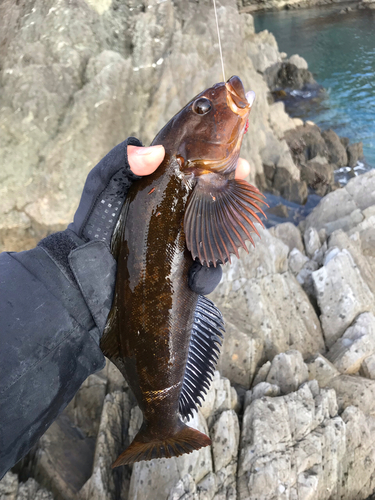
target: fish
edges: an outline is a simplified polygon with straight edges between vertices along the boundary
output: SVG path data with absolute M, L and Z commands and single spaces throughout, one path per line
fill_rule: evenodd
M 245 243 L 248 239 L 253 243 L 252 233 L 258 233 L 253 221 L 263 224 L 256 212 L 264 213 L 258 205 L 264 201 L 257 188 L 234 176 L 243 137 L 248 125 L 248 118 L 255 96 L 253 92 L 246 93 L 239 77 L 233 76 L 226 82 L 220 82 L 197 95 L 160 130 L 151 145 L 163 145 L 166 153 L 163 161 L 154 173 L 135 182 L 129 190 L 112 239 L 112 251 L 118 265 L 113 303 L 100 344 L 102 351 L 119 369 L 127 381 L 143 414 L 143 423 L 133 441 L 114 463 L 113 467 L 150 459 L 176 457 L 212 444 L 209 437 L 186 424 L 183 419 L 189 419 L 200 404 L 211 383 L 223 336 L 224 326 L 222 315 L 211 300 L 192 291 L 188 285 L 188 271 L 195 261 L 207 266 L 214 266 L 231 260 L 231 254 L 238 256 L 238 248 L 242 246 L 248 251 Z

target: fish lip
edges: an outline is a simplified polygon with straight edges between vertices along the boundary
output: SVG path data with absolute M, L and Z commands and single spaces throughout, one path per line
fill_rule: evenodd
M 255 100 L 256 96 L 255 92 L 251 90 L 246 93 L 246 98 L 248 102 L 251 108 Z
M 229 82 L 225 82 L 225 86 L 228 92 L 228 96 L 230 103 L 234 105 L 232 110 L 238 114 L 242 114 L 237 112 L 237 110 L 241 110 L 242 112 L 250 108 L 249 103 L 244 101 L 242 97 L 238 94 Z

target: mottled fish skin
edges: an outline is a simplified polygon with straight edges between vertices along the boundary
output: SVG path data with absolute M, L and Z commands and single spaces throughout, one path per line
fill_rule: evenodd
M 226 83 L 218 84 L 197 96 L 159 132 L 152 144 L 163 144 L 166 150 L 165 159 L 155 172 L 133 184 L 128 193 L 113 240 L 113 251 L 118 263 L 114 302 L 101 343 L 102 350 L 119 368 L 133 390 L 144 417 L 142 428 L 130 446 L 116 461 L 114 466 L 160 457 L 178 456 L 210 444 L 209 437 L 183 424 L 178 413 L 180 395 L 186 367 L 193 321 L 198 295 L 188 287 L 188 272 L 193 262 L 192 254 L 187 250 L 184 229 L 184 218 L 190 195 L 196 184 L 196 177 L 213 172 L 232 177 L 250 108 L 235 76 Z M 194 111 L 197 99 L 211 99 L 212 113 L 200 114 Z M 239 107 L 241 113 L 232 112 Z

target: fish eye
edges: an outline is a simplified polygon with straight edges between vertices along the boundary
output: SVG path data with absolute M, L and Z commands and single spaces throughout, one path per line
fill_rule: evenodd
M 208 113 L 211 109 L 212 108 L 210 100 L 204 97 L 202 97 L 198 99 L 193 103 L 193 111 L 197 113 L 198 114 L 203 114 L 201 115 Z

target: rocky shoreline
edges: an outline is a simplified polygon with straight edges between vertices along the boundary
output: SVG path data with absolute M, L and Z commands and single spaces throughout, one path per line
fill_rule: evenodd
M 237 73 L 258 94 L 242 153 L 252 166 L 250 181 L 273 193 L 302 203 L 310 191 L 325 197 L 300 225 L 285 223 L 261 231 L 254 249 L 224 268 L 223 281 L 211 297 L 225 315 L 226 334 L 214 381 L 203 405 L 191 424 L 210 435 L 213 446 L 176 459 L 144 462 L 112 471 L 111 463 L 136 434 L 142 417 L 122 376 L 112 364 L 87 379 L 67 408 L 24 460 L 0 481 L 0 500 L 182 500 L 365 499 L 375 490 L 375 170 L 353 178 L 342 188 L 335 182 L 334 171 L 343 167 L 354 169 L 362 147 L 285 114 L 281 91 L 313 84 L 305 60 L 280 54 L 274 36 L 266 31 L 255 34 L 251 14 L 239 14 L 235 0 L 224 0 L 218 12 L 223 24 L 224 49 L 234 54 L 227 71 Z M 44 235 L 67 226 L 74 212 L 86 174 L 107 151 L 127 135 L 139 135 L 147 144 L 160 126 L 191 97 L 192 86 L 197 92 L 214 81 L 221 72 L 214 44 L 215 28 L 208 0 L 195 3 L 147 1 L 110 2 L 53 0 L 27 2 L 2 2 L 0 13 L 7 22 L 0 26 L 0 52 L 4 62 L 1 68 L 0 125 L 2 130 L 0 156 L 5 169 L 0 188 L 4 202 L 0 209 L 0 246 L 2 250 L 23 250 L 32 246 Z
M 339 12 L 343 14 L 352 10 L 353 9 L 375 9 L 375 4 L 374 0 L 355 0 L 357 1 L 349 0 L 238 0 L 239 9 L 241 13 L 250 13 L 269 10 L 269 11 L 282 10 L 288 10 L 306 8 L 310 8 L 318 6 L 324 6 L 333 5 L 342 6 L 342 8 Z

